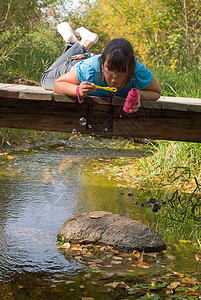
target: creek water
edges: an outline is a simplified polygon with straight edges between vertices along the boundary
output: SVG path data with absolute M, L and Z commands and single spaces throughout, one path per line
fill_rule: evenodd
M 57 247 L 57 233 L 64 222 L 69 218 L 85 211 L 104 210 L 130 217 L 150 226 L 156 221 L 156 217 L 151 209 L 146 209 L 136 204 L 137 190 L 115 186 L 113 182 L 108 180 L 103 171 L 95 172 L 90 166 L 101 161 L 108 163 L 119 157 L 140 157 L 144 155 L 144 149 L 132 150 L 109 149 L 105 143 L 105 147 L 95 149 L 88 147 L 70 147 L 64 143 L 59 146 L 45 146 L 25 151 L 14 151 L 8 156 L 1 156 L 0 179 L 1 190 L 0 207 L 0 299 L 80 299 L 91 296 L 95 299 L 136 299 L 122 296 L 118 294 L 101 293 L 98 287 L 98 282 L 92 280 L 83 286 L 83 276 L 89 272 L 88 267 L 73 259 L 67 260 Z M 192 254 L 193 248 L 183 249 L 170 243 L 166 238 L 171 263 L 181 272 L 194 270 L 198 267 Z M 145 279 L 162 272 L 160 265 L 156 265 L 152 271 L 148 270 L 136 271 L 134 282 L 138 282 L 138 276 Z M 159 233 L 163 236 L 164 228 L 158 228 Z

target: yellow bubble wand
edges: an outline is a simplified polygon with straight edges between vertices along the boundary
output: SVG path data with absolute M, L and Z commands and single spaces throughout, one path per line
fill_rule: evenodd
M 113 92 L 117 92 L 117 88 L 113 87 L 104 87 L 95 85 L 96 88 L 98 89 L 102 89 Z

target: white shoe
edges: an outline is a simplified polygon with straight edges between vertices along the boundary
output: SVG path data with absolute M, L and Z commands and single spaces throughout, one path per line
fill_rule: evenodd
M 79 28 L 74 31 L 76 35 L 80 36 L 81 38 L 81 43 L 85 42 L 86 40 L 90 41 L 95 44 L 98 40 L 99 39 L 98 35 L 90 31 L 83 27 L 81 27 Z
M 70 25 L 66 22 L 63 22 L 57 25 L 57 29 L 58 31 L 67 43 L 73 43 L 77 42 L 77 38 L 76 38 Z

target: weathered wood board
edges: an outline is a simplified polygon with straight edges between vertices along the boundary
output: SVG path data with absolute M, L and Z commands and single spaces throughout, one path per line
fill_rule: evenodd
M 128 114 L 123 111 L 124 98 L 111 98 L 87 97 L 85 101 L 81 104 L 78 103 L 76 98 L 71 98 L 67 96 L 55 94 L 51 91 L 47 91 L 40 87 L 5 84 L 0 84 L 0 127 L 16 128 L 66 132 L 72 132 L 74 128 L 79 132 L 85 134 L 94 134 L 106 137 L 118 136 L 125 137 L 157 139 L 198 142 L 201 142 L 201 99 L 170 97 L 162 97 L 156 101 L 142 101 L 142 106 L 137 113 Z M 83 126 L 78 122 L 82 116 L 86 119 L 86 124 Z

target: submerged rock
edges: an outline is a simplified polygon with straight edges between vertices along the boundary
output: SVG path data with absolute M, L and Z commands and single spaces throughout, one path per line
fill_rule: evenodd
M 76 243 L 82 241 L 86 243 L 95 243 L 108 245 L 129 251 L 134 250 L 151 252 L 152 251 L 160 251 L 166 248 L 166 247 L 162 239 L 157 232 L 145 225 L 137 221 L 119 215 L 104 211 L 95 211 L 81 214 L 76 217 L 70 218 L 62 225 L 56 238 L 60 239 L 64 236 L 64 241 L 68 241 L 72 243 Z

